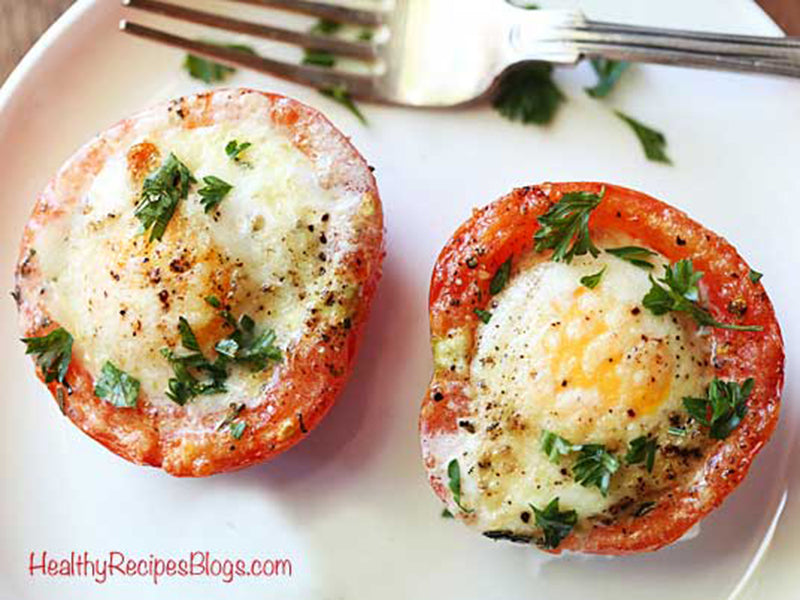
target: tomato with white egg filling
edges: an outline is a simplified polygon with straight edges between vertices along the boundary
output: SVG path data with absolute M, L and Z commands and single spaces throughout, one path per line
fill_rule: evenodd
M 348 377 L 381 270 L 383 254 L 382 208 L 372 171 L 350 142 L 320 113 L 294 100 L 253 90 L 218 90 L 168 102 L 126 119 L 95 138 L 71 157 L 41 194 L 23 235 L 14 293 L 27 346 L 62 412 L 87 434 L 130 462 L 159 466 L 175 476 L 200 476 L 241 468 L 276 456 L 304 438 L 328 412 Z
M 448 241 L 433 269 L 429 306 L 435 371 L 421 408 L 420 429 L 423 457 L 432 487 L 453 515 L 490 538 L 534 543 L 550 552 L 569 550 L 602 554 L 624 554 L 655 550 L 678 539 L 721 502 L 740 482 L 776 426 L 783 378 L 783 344 L 774 311 L 759 279 L 729 243 L 672 207 L 639 192 L 603 183 L 555 183 L 518 189 L 475 213 Z M 591 242 L 573 255 L 554 256 L 546 227 L 563 199 L 592 200 L 586 225 Z M 691 286 L 684 296 L 668 296 L 667 273 L 685 275 Z M 725 417 L 711 412 L 711 398 L 736 398 Z M 569 238 L 581 229 L 573 213 L 561 213 Z M 670 311 L 659 304 L 676 302 Z

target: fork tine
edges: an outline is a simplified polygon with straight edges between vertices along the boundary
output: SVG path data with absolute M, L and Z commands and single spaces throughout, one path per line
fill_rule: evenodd
M 365 26 L 378 26 L 384 22 L 384 15 L 380 12 L 350 8 L 332 4 L 310 0 L 225 0 L 229 2 L 235 2 L 278 9 L 305 14 L 337 22 L 342 22 Z
M 234 32 L 241 33 L 301 46 L 305 48 L 326 51 L 331 53 L 369 60 L 377 57 L 376 48 L 370 43 L 362 42 L 352 42 L 325 36 L 309 34 L 261 24 L 253 23 L 201 11 L 156 0 L 122 0 L 122 4 L 130 8 L 158 14 L 194 23 Z
M 326 89 L 343 86 L 351 96 L 368 100 L 376 98 L 373 80 L 370 76 L 358 75 L 328 68 L 288 63 L 210 43 L 177 36 L 170 33 L 122 20 L 119 28 L 126 33 L 182 49 L 195 54 L 226 64 L 247 68 L 320 89 Z

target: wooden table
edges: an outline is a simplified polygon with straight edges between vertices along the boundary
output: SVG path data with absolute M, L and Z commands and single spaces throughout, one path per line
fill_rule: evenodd
M 0 0 L 0 83 L 4 81 L 9 73 L 31 45 L 52 22 L 71 4 L 73 0 Z M 789 34 L 800 35 L 800 0 L 757 0 Z

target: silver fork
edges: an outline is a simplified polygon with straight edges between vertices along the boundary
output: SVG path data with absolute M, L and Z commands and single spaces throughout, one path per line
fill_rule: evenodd
M 277 60 L 187 38 L 126 21 L 120 23 L 122 31 L 183 49 L 222 63 L 256 70 L 317 88 L 339 88 L 362 100 L 417 106 L 443 107 L 465 103 L 483 96 L 502 72 L 520 62 L 539 61 L 572 66 L 584 58 L 602 58 L 800 77 L 800 38 L 761 37 L 682 31 L 591 21 L 575 10 L 523 10 L 501 0 L 459 0 L 457 13 L 453 9 L 453 0 L 396 0 L 391 8 L 371 11 L 310 0 L 224 0 L 307 14 L 332 21 L 377 29 L 372 41 L 355 41 L 250 22 L 155 0 L 122 0 L 125 6 L 196 23 L 367 61 L 368 67 L 364 73 Z

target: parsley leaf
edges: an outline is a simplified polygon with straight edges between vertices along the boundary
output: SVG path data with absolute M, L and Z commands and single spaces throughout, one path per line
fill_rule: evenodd
M 118 368 L 109 361 L 106 361 L 102 368 L 99 379 L 95 382 L 94 391 L 95 395 L 105 400 L 116 407 L 125 408 L 132 408 L 136 406 L 140 385 L 139 381 Z
M 709 386 L 706 398 L 695 398 L 687 397 L 683 398 L 684 406 L 691 416 L 701 424 L 709 428 L 709 435 L 714 439 L 725 439 L 738 427 L 747 412 L 747 406 L 746 402 L 752 391 L 755 381 L 750 377 L 741 385 L 732 381 L 723 381 L 715 378 Z
M 531 505 L 530 506 L 534 513 L 536 525 L 541 528 L 544 534 L 544 539 L 539 544 L 546 549 L 556 549 L 565 538 L 570 534 L 577 522 L 577 514 L 576 510 L 559 511 L 559 498 L 555 497 L 543 510 Z
M 624 246 L 622 247 L 605 249 L 605 252 L 609 253 L 638 267 L 649 270 L 655 267 L 647 258 L 658 254 L 646 248 L 635 246 Z
M 673 164 L 665 152 L 667 142 L 664 134 L 625 114 L 619 111 L 615 111 L 615 114 L 622 120 L 630 126 L 638 138 L 648 160 L 668 164 Z
M 179 201 L 187 197 L 190 185 L 196 181 L 189 169 L 171 152 L 170 155 L 156 171 L 144 180 L 140 202 L 135 209 L 135 216 L 141 221 L 143 233 L 150 230 L 149 241 L 161 240 L 166 228 L 176 209 Z
M 334 66 L 336 61 L 334 56 L 331 52 L 323 50 L 315 50 L 307 49 L 304 54 L 303 61 L 304 64 L 330 68 Z
M 488 311 L 476 308 L 474 312 L 478 318 L 485 324 L 487 324 L 491 321 L 492 313 Z
M 597 84 L 590 88 L 585 89 L 588 95 L 597 99 L 606 97 L 612 90 L 622 75 L 631 64 L 625 61 L 620 61 L 598 58 L 593 58 L 590 62 L 598 78 Z
M 198 194 L 202 197 L 200 201 L 203 206 L 206 213 L 210 212 L 216 208 L 233 187 L 232 185 L 215 176 L 207 176 L 202 179 L 206 186 L 198 190 Z
M 748 276 L 750 280 L 753 284 L 757 284 L 762 279 L 763 275 L 763 274 L 759 272 L 752 269 L 750 269 Z
M 625 458 L 627 464 L 632 464 L 645 463 L 648 472 L 652 472 L 654 466 L 657 443 L 656 439 L 650 439 L 646 436 L 641 436 L 629 442 L 629 448 Z
M 26 354 L 36 354 L 36 363 L 40 367 L 45 378 L 45 383 L 56 381 L 63 383 L 71 360 L 73 340 L 72 336 L 63 328 L 57 328 L 45 336 L 24 338 L 20 340 L 26 344 Z
M 188 72 L 191 77 L 201 80 L 208 84 L 226 80 L 229 76 L 236 72 L 235 68 L 215 62 L 209 59 L 194 55 L 188 54 L 184 61 L 184 67 Z M 256 53 L 252 47 L 239 44 L 215 44 L 215 45 L 255 55 Z
M 679 427 L 671 426 L 668 429 L 668 434 L 680 437 L 685 437 L 687 434 L 687 430 L 683 428 Z
M 222 357 L 213 362 L 209 361 L 202 353 L 197 339 L 188 322 L 184 317 L 180 317 L 178 327 L 183 347 L 192 353 L 180 357 L 167 348 L 162 349 L 161 353 L 170 363 L 173 369 L 174 377 L 169 379 L 168 384 L 167 397 L 177 404 L 183 406 L 190 400 L 197 396 L 226 392 L 224 382 L 227 377 L 226 360 Z M 205 379 L 199 380 L 200 375 L 206 375 Z
M 599 272 L 585 276 L 580 279 L 580 283 L 586 287 L 590 289 L 594 289 L 600 282 L 604 273 L 605 273 L 607 267 L 605 265 Z
M 464 507 L 461 503 L 461 486 L 460 467 L 457 460 L 453 458 L 448 465 L 447 471 L 449 480 L 448 487 L 452 493 L 454 502 L 463 512 L 468 513 L 473 512 L 473 511 Z
M 352 99 L 345 85 L 338 85 L 329 88 L 321 89 L 320 93 L 340 104 L 352 113 L 362 124 L 367 125 L 367 121 L 363 114 Z
M 237 440 L 241 439 L 242 436 L 248 424 L 244 421 L 238 421 L 231 424 L 230 429 L 230 433 L 233 438 Z
M 599 488 L 603 496 L 607 496 L 611 477 L 619 468 L 620 464 L 618 459 L 606 450 L 605 446 L 600 444 L 585 444 L 580 447 L 580 455 L 572 468 L 573 476 L 577 482 L 585 487 L 595 486 Z
M 341 29 L 342 25 L 341 23 L 328 19 L 319 19 L 315 25 L 309 30 L 311 34 L 324 35 L 332 35 L 336 33 Z
M 541 227 L 534 236 L 536 252 L 540 252 L 546 249 L 554 249 L 552 260 L 570 263 L 574 256 L 583 255 L 589 253 L 594 257 L 599 256 L 599 251 L 591 240 L 588 227 L 590 213 L 598 206 L 605 193 L 604 188 L 599 195 L 587 192 L 575 192 L 567 193 L 544 214 L 537 219 Z
M 567 99 L 552 79 L 552 66 L 545 63 L 527 63 L 519 66 L 510 71 L 500 79 L 496 96 L 493 101 L 494 108 L 503 116 L 512 121 L 519 121 L 526 124 L 532 123 L 542 125 L 550 123 L 554 118 L 560 106 Z
M 443 509 L 441 513 L 441 517 L 447 519 L 453 519 L 454 515 L 446 508 L 444 509 Z
M 247 149 L 253 145 L 249 142 L 240 143 L 236 140 L 232 140 L 226 145 L 225 150 L 227 156 L 236 162 L 241 162 L 241 154 L 247 150 Z
M 686 312 L 701 326 L 705 326 L 742 331 L 762 331 L 762 326 L 745 326 L 723 323 L 715 320 L 707 310 L 699 306 L 699 290 L 697 284 L 704 274 L 700 271 L 694 271 L 692 261 L 684 258 L 673 265 L 665 265 L 665 276 L 657 280 L 650 276 L 652 286 L 643 299 L 643 305 L 655 315 L 662 315 L 671 311 Z
M 540 440 L 540 448 L 548 457 L 550 461 L 556 464 L 559 462 L 561 456 L 567 456 L 575 450 L 579 448 L 575 446 L 570 442 L 564 438 L 548 430 L 543 430 Z
M 509 257 L 496 271 L 490 283 L 490 294 L 495 295 L 501 292 L 505 287 L 510 276 L 512 262 L 512 257 Z

